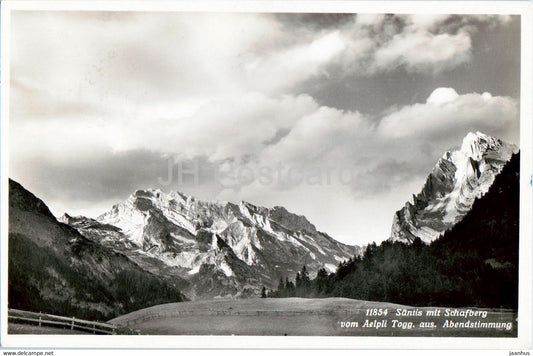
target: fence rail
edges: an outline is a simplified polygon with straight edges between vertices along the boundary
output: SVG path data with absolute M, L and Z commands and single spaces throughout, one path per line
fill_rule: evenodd
M 39 313 L 14 309 L 8 309 L 8 320 L 15 322 L 19 322 L 37 324 L 38 326 L 69 327 L 72 331 L 73 329 L 93 332 L 95 334 L 116 334 L 117 329 L 117 325 L 93 321 L 89 321 L 72 317 L 71 318 L 44 313 L 39 312 Z

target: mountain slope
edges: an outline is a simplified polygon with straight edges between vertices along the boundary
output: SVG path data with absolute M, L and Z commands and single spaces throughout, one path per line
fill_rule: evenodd
M 152 305 L 168 302 L 178 302 L 185 299 L 173 281 L 163 279 L 143 270 L 124 255 L 89 240 L 68 225 L 58 222 L 43 202 L 14 181 L 9 180 L 9 234 L 8 301 L 9 307 L 33 311 L 40 311 L 89 319 L 107 320 L 111 317 Z
M 189 283 L 184 292 L 191 298 L 209 298 L 219 296 L 231 296 L 242 297 L 258 295 L 263 286 L 273 288 L 281 277 L 292 275 L 305 264 L 313 275 L 324 266 L 333 272 L 339 262 L 347 259 L 360 251 L 357 247 L 344 245 L 316 229 L 305 217 L 292 214 L 280 206 L 269 209 L 244 202 L 238 203 L 201 201 L 181 193 L 173 192 L 166 194 L 159 190 L 138 190 L 123 203 L 118 204 L 95 220 L 82 217 L 72 217 L 65 215 L 62 219 L 88 238 L 121 251 L 144 268 L 158 274 L 178 276 L 186 279 Z
M 444 266 L 440 269 L 449 275 L 463 276 L 464 280 L 471 279 L 470 287 L 482 296 L 488 305 L 508 305 L 516 308 L 518 303 L 519 223 L 520 180 L 520 154 L 514 154 L 497 177 L 488 192 L 481 198 L 475 201 L 471 209 L 462 220 L 431 244 L 432 251 L 437 260 L 443 263 L 450 262 Z M 455 251 L 455 256 L 449 251 Z M 461 254 L 462 258 L 456 258 Z
M 494 180 L 513 153 L 517 151 L 517 147 L 481 133 L 468 133 L 464 139 L 460 150 L 452 152 L 446 152 L 437 163 L 428 177 L 420 193 L 413 197 L 412 201 L 407 202 L 404 207 L 395 213 L 391 231 L 391 241 L 397 241 L 411 242 L 417 237 L 427 243 L 435 240 L 445 231 L 455 225 L 470 209 L 475 199 L 480 197 L 488 191 Z

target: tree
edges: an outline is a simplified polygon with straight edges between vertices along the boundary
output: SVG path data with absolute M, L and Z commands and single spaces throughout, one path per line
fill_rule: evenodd
M 289 281 L 288 276 L 285 281 L 285 286 L 286 296 L 289 297 L 294 297 L 295 295 L 295 286 L 293 282 L 291 281 Z
M 297 289 L 301 287 L 301 284 L 302 280 L 299 272 L 297 272 L 295 279 L 295 285 Z
M 301 287 L 299 292 L 299 296 L 305 297 L 309 297 L 312 291 L 311 290 L 311 283 L 310 279 L 309 274 L 305 265 L 302 268 L 300 275 L 301 277 Z
M 302 281 L 304 284 L 305 285 L 308 281 L 309 283 L 310 277 L 309 279 L 309 274 L 305 265 L 302 268 L 301 275 Z
M 282 297 L 283 298 L 287 296 L 286 293 L 285 287 L 282 276 L 280 279 L 277 290 L 278 297 Z
M 278 286 L 278 291 L 282 291 L 284 289 L 284 285 L 283 278 L 280 278 L 280 280 Z
M 318 294 L 326 292 L 328 279 L 328 275 L 327 271 L 323 268 L 320 268 L 318 272 L 315 281 L 315 283 Z

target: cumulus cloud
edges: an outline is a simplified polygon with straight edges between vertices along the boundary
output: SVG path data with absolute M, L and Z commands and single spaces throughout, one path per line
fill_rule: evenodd
M 265 159 L 273 161 L 277 160 L 296 164 L 305 162 L 312 163 L 323 157 L 328 160 L 328 155 L 335 153 L 339 145 L 359 138 L 363 139 L 368 131 L 368 125 L 363 116 L 357 112 L 344 112 L 333 108 L 325 107 L 320 107 L 310 115 L 304 116 L 296 122 L 290 133 L 275 145 L 270 146 L 266 148 L 262 155 Z
M 441 87 L 443 88 L 438 88 L 433 91 L 427 99 L 426 102 L 430 104 L 441 104 L 449 102 L 456 100 L 459 96 L 455 89 L 451 88 L 447 88 Z
M 235 173 L 243 167 L 249 172 L 253 172 L 252 178 L 239 182 L 234 180 L 230 184 L 234 195 L 242 194 L 255 196 L 260 191 L 267 195 L 265 189 L 283 191 L 294 189 L 303 184 L 311 185 L 318 180 L 322 184 L 350 187 L 352 197 L 362 198 L 388 191 L 412 180 L 422 180 L 440 155 L 447 150 L 458 148 L 466 132 L 479 130 L 515 143 L 519 142 L 517 101 L 507 97 L 493 96 L 489 93 L 469 93 L 460 95 L 452 88 L 437 88 L 429 96 L 425 103 L 404 106 L 386 114 L 377 124 L 369 117 L 358 112 L 346 111 L 321 106 L 294 122 L 289 132 L 278 141 L 261 149 L 248 162 L 233 161 L 225 166 L 226 171 Z M 266 189 L 259 180 L 259 173 L 262 168 L 270 171 L 271 178 Z M 278 179 L 271 179 L 274 171 Z M 221 196 L 229 196 L 227 191 Z
M 477 130 L 501 137 L 513 142 L 519 142 L 518 129 L 518 102 L 512 98 L 494 96 L 486 92 L 482 94 L 474 93 L 459 95 L 451 88 L 439 88 L 432 92 L 425 103 L 419 103 L 412 105 L 406 106 L 395 112 L 388 115 L 381 120 L 379 127 L 380 134 L 386 137 L 401 138 L 413 138 L 421 135 L 433 138 L 447 136 L 452 133 L 473 131 Z
M 425 175 L 435 162 L 436 156 L 428 154 L 428 147 L 435 151 L 438 158 L 444 151 L 458 146 L 467 132 L 478 130 L 515 143 L 519 143 L 518 130 L 519 115 L 516 100 L 506 97 L 493 96 L 489 93 L 469 93 L 460 95 L 452 88 L 437 88 L 429 96 L 426 102 L 402 107 L 383 117 L 377 124 L 370 118 L 358 112 L 342 111 L 327 107 L 321 107 L 312 113 L 299 119 L 285 137 L 275 144 L 264 148 L 258 157 L 257 164 L 272 167 L 281 163 L 287 167 L 297 167 L 305 171 L 318 166 L 325 171 L 328 167 L 350 170 L 353 175 L 350 185 L 356 195 L 363 195 L 382 190 L 387 190 L 411 176 Z

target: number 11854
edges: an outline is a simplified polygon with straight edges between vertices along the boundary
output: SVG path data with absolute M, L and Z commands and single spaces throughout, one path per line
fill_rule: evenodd
M 388 313 L 388 309 L 378 308 L 373 308 L 371 309 L 366 309 L 366 316 L 386 316 Z

